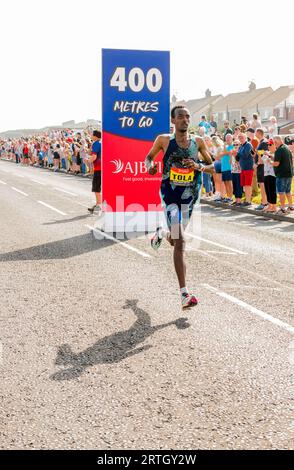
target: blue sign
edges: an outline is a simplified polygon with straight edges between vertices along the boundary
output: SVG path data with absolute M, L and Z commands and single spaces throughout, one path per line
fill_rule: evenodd
M 170 125 L 170 54 L 166 51 L 149 51 L 102 49 L 103 100 L 103 132 L 114 134 L 123 137 L 138 140 L 153 141 L 158 134 L 169 133 Z

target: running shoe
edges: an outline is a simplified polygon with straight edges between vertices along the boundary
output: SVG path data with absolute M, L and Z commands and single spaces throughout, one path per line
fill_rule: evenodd
M 193 295 L 186 293 L 185 293 L 181 295 L 182 309 L 183 307 L 183 309 L 192 307 L 197 305 L 198 303 L 198 302 L 197 298 Z
M 93 214 L 96 207 L 96 205 L 92 206 L 94 207 L 88 208 L 88 211 L 91 213 L 89 214 Z
M 154 250 L 158 250 L 161 245 L 163 238 L 162 227 L 158 227 L 154 235 L 151 240 L 151 246 Z
M 88 211 L 92 214 L 94 213 L 95 209 L 99 212 L 101 211 L 101 206 L 97 205 L 95 205 L 91 208 L 88 208 Z

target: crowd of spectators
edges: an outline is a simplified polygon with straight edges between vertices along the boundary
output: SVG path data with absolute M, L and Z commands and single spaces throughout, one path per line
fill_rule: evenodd
M 278 212 L 286 214 L 294 210 L 292 196 L 293 163 L 294 149 L 294 138 L 288 137 L 284 138 L 278 134 L 277 122 L 275 117 L 271 117 L 269 126 L 264 128 L 257 114 L 253 114 L 252 119 L 242 118 L 240 123 L 225 121 L 221 130 L 212 116 L 209 122 L 204 115 L 195 132 L 203 138 L 214 162 L 214 175 L 203 173 L 203 184 L 205 197 L 212 198 L 216 201 L 238 206 L 251 207 L 253 197 L 259 196 L 260 202 L 255 209 L 273 213 Z M 64 130 L 54 130 L 33 136 L 10 139 L 0 139 L 0 158 L 10 159 L 18 164 L 49 168 L 56 172 L 61 171 L 74 174 L 92 175 L 94 171 L 93 164 L 89 158 L 92 152 L 93 136 L 92 129 L 77 131 L 68 129 Z M 279 200 L 280 207 L 276 206 Z
M 85 161 L 91 153 L 92 143 L 92 133 L 90 129 L 80 131 L 76 132 L 70 129 L 65 130 L 55 130 L 33 136 L 11 139 L 0 139 L 0 158 L 4 158 L 12 160 L 23 165 L 50 168 L 55 172 L 60 171 L 76 174 L 84 174 L 93 173 L 93 165 Z
M 198 125 L 196 133 L 204 139 L 214 162 L 215 171 L 212 176 L 204 173 L 204 186 L 205 196 L 216 201 L 238 206 L 248 207 L 252 205 L 253 196 L 260 196 L 260 203 L 254 208 L 267 212 L 287 214 L 294 210 L 292 196 L 293 165 L 294 149 L 294 137 L 288 136 L 284 138 L 278 134 L 277 119 L 271 116 L 269 127 L 263 127 L 258 115 L 253 113 L 252 119 L 248 120 L 243 116 L 239 124 L 234 122 L 232 126 L 228 120 L 224 122 L 223 128 L 219 130 L 213 116 L 209 122 L 204 115 Z M 280 204 L 277 208 L 278 199 Z

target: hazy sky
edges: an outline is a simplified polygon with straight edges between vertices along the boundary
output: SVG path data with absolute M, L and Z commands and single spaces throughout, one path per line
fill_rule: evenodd
M 271 86 L 275 89 L 281 85 L 294 84 L 293 65 L 293 21 L 294 5 L 293 0 L 280 0 L 274 3 L 264 0 L 248 0 L 244 2 L 212 0 L 207 1 L 187 0 L 178 2 L 153 0 L 142 2 L 137 0 L 109 1 L 87 0 L 24 0 L 1 0 L 0 38 L 0 131 L 19 128 L 37 128 L 61 123 L 71 119 L 78 121 L 90 118 L 99 119 L 101 115 L 101 48 L 109 48 L 171 50 L 171 94 L 176 92 L 179 99 L 197 98 L 203 96 L 206 89 L 210 88 L 214 94 L 226 94 L 247 89 L 250 80 L 254 79 L 258 87 Z

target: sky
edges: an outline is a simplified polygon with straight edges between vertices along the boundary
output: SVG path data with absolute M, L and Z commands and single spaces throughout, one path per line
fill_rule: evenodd
M 96 0 L 25 0 L 1 0 L 0 38 L 0 132 L 22 128 L 40 128 L 50 125 L 58 125 L 67 120 L 101 119 L 101 48 L 156 50 L 169 50 L 171 54 L 171 94 L 185 100 L 202 97 L 208 87 L 215 94 L 225 94 L 246 90 L 250 81 L 254 80 L 258 87 L 272 86 L 274 90 L 282 85 L 294 85 L 293 64 L 293 22 L 294 4 L 292 0 L 281 0 L 273 3 L 266 0 L 248 0 L 239 3 L 234 0 L 211 0 L 207 1 L 187 0 L 179 2 L 151 0 L 144 2 L 136 0 L 112 0 L 104 2 Z

